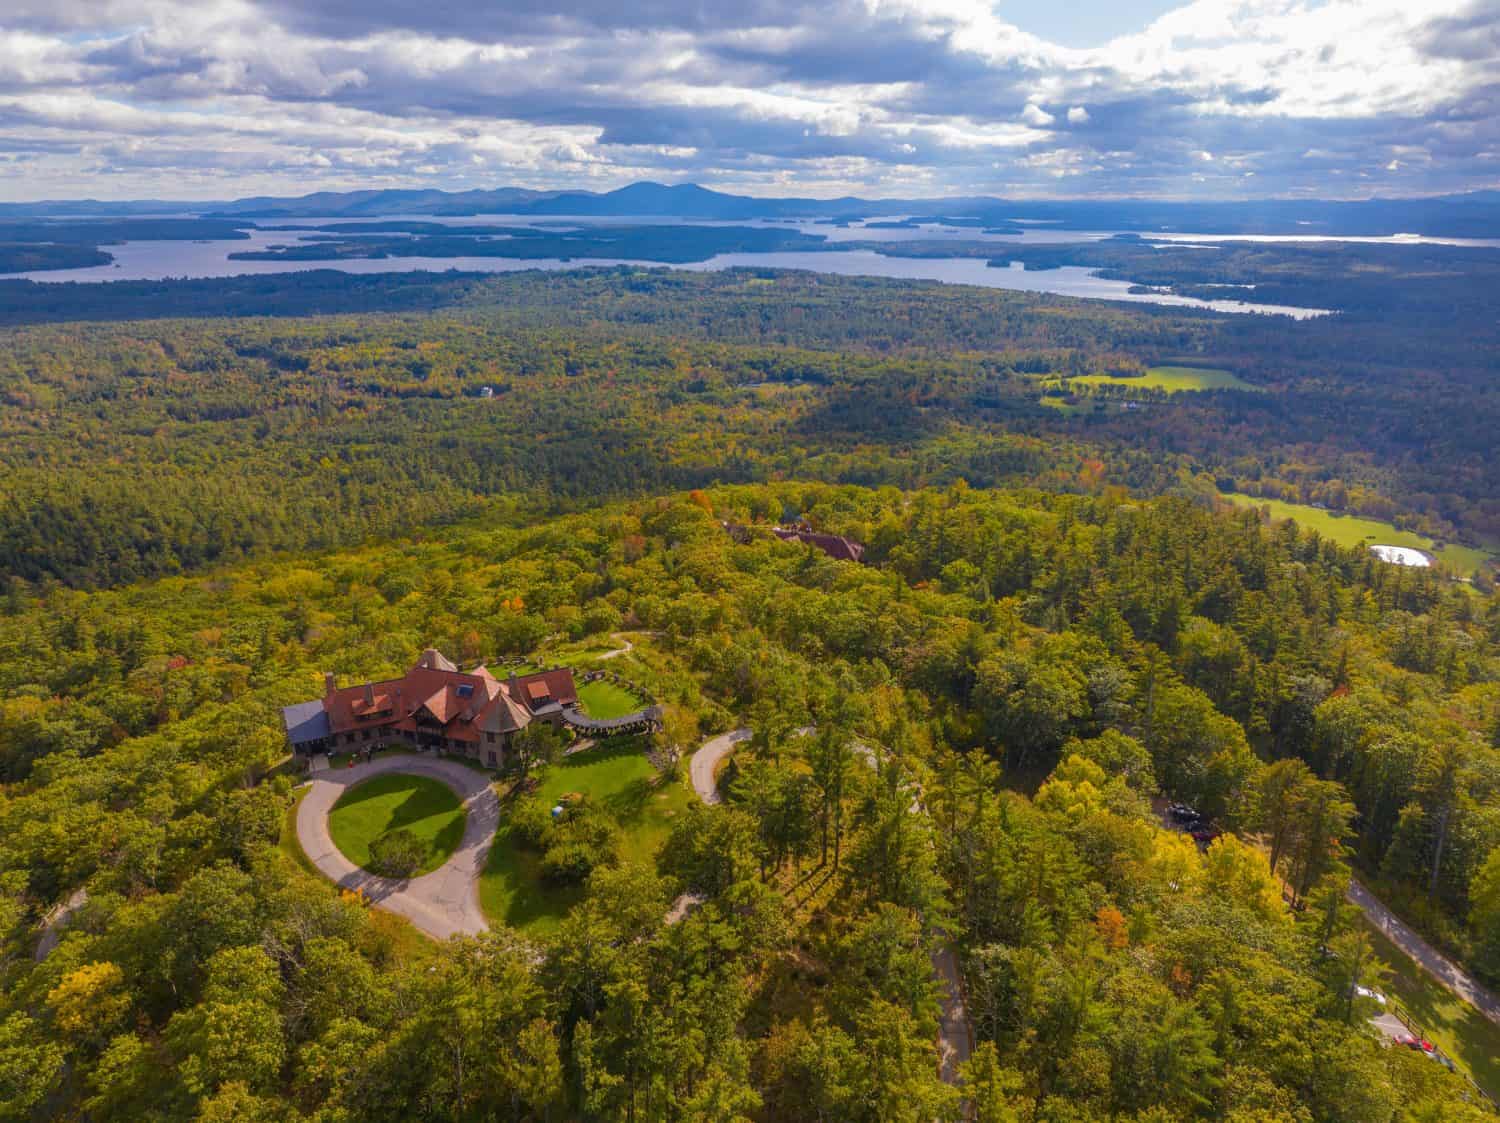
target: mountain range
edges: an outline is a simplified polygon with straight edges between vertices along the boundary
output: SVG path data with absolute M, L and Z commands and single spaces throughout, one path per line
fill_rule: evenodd
M 1184 202 L 1129 199 L 1049 200 L 1006 200 L 992 197 L 868 199 L 851 196 L 833 199 L 746 196 L 721 192 L 693 184 L 670 185 L 643 182 L 606 192 L 578 190 L 545 191 L 516 187 L 454 192 L 431 189 L 319 192 L 298 197 L 261 196 L 214 202 L 73 200 L 0 204 L 0 218 L 71 218 L 178 214 L 245 219 L 358 218 L 397 215 L 458 216 L 486 215 L 677 218 L 704 221 L 784 220 L 855 220 L 887 216 L 924 215 L 955 217 L 994 226 L 1028 222 L 1078 230 L 1118 230 L 1148 232 L 1346 235 L 1382 236 L 1406 232 L 1431 236 L 1486 238 L 1500 237 L 1500 190 L 1418 199 L 1377 199 L 1361 201 L 1275 200 Z

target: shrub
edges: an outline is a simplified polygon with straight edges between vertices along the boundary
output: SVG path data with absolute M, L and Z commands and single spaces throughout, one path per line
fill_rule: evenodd
M 543 800 L 533 796 L 517 801 L 510 814 L 510 831 L 517 844 L 533 850 L 540 851 L 546 848 L 553 825 L 550 806 Z
M 426 856 L 426 846 L 414 835 L 405 829 L 398 829 L 380 836 L 370 844 L 370 870 L 382 876 L 393 878 L 409 878 L 420 868 Z
M 601 855 L 582 840 L 570 840 L 561 842 L 547 850 L 542 860 L 541 877 L 546 883 L 554 885 L 579 884 L 586 880 L 596 866 L 604 863 L 600 861 Z

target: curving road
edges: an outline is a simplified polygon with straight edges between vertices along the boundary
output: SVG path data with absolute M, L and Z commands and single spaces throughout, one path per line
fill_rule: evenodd
M 1368 921 L 1423 969 L 1456 996 L 1472 1005 L 1493 1023 L 1500 1025 L 1500 1001 L 1495 994 L 1476 981 L 1406 925 L 1356 879 L 1351 879 L 1346 895 L 1348 900 L 1362 910 Z
M 349 768 L 326 769 L 315 774 L 296 816 L 297 841 L 315 866 L 343 889 L 362 891 L 368 901 L 405 918 L 426 934 L 440 940 L 459 934 L 475 935 L 489 929 L 479 905 L 478 881 L 500 817 L 500 803 L 485 775 L 454 761 L 397 753 Z M 351 786 L 385 772 L 411 773 L 437 779 L 455 790 L 462 801 L 466 815 L 464 834 L 458 847 L 443 867 L 408 881 L 376 876 L 350 862 L 335 846 L 328 831 L 328 815 L 338 798 Z
M 690 770 L 693 785 L 701 800 L 706 804 L 713 805 L 722 802 L 717 789 L 716 774 L 718 765 L 734 748 L 737 744 L 750 738 L 752 734 L 748 728 L 740 728 L 705 741 L 691 758 Z

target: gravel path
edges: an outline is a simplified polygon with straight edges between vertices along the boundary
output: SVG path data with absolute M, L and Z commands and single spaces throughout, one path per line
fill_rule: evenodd
M 609 660 L 629 653 L 634 650 L 634 642 L 629 638 L 629 634 L 654 637 L 662 635 L 660 631 L 637 631 L 633 633 L 624 633 L 620 632 L 610 633 L 610 637 L 623 645 L 619 648 L 604 652 L 594 658 L 598 661 Z
M 1451 992 L 1473 1006 L 1492 1022 L 1500 1026 L 1500 999 L 1434 948 L 1398 918 L 1357 880 L 1351 879 L 1346 895 L 1349 900 L 1363 911 L 1368 920 L 1391 941 Z
M 395 753 L 351 768 L 330 768 L 314 775 L 296 816 L 297 841 L 315 866 L 343 889 L 362 890 L 368 900 L 411 921 L 419 930 L 439 940 L 458 934 L 477 934 L 489 928 L 479 905 L 478 880 L 499 820 L 500 804 L 485 775 L 454 761 Z M 353 865 L 335 846 L 328 831 L 328 813 L 345 790 L 362 781 L 387 772 L 409 773 L 437 779 L 454 789 L 462 801 L 467 816 L 462 841 L 448 861 L 436 870 L 408 881 L 382 878 Z

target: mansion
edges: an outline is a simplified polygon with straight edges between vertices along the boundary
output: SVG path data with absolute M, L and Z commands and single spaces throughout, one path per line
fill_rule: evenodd
M 536 719 L 562 725 L 577 711 L 578 699 L 572 671 L 564 668 L 498 679 L 483 665 L 463 673 L 436 649 L 425 650 L 415 665 L 401 678 L 339 688 L 333 674 L 326 674 L 324 697 L 284 708 L 282 712 L 287 739 L 294 752 L 303 755 L 393 744 L 459 753 L 491 767 L 498 767 L 512 736 Z

